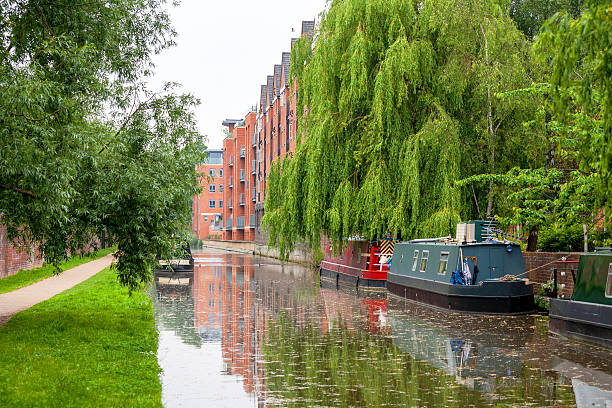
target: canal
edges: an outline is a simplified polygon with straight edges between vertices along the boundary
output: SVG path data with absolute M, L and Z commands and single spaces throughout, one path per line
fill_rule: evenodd
M 412 303 L 383 292 L 363 292 L 319 280 L 317 270 L 293 264 L 283 265 L 272 259 L 212 250 L 194 253 L 196 261 L 193 274 L 174 278 L 157 277 L 152 291 L 159 334 L 158 358 L 162 369 L 162 399 L 166 407 L 453 407 L 612 407 L 612 353 L 606 349 L 564 340 L 547 334 L 547 317 L 535 316 L 505 317 L 453 314 Z

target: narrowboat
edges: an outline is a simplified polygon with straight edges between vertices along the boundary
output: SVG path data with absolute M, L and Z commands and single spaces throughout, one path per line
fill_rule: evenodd
M 526 273 L 520 246 L 513 242 L 496 240 L 483 232 L 486 227 L 484 222 L 459 223 L 457 230 L 457 238 L 448 237 L 429 239 L 419 239 L 395 244 L 393 260 L 387 276 L 387 288 L 391 293 L 408 299 L 441 308 L 462 312 L 493 314 L 521 314 L 535 311 L 534 303 L 533 284 L 526 279 L 518 279 Z
M 553 298 L 550 302 L 549 323 L 550 332 L 571 338 L 593 342 L 608 347 L 612 347 L 612 250 L 606 249 L 595 253 L 581 254 L 578 271 L 575 280 L 573 293 L 570 299 Z
M 334 281 L 338 285 L 343 284 L 372 289 L 382 289 L 386 288 L 387 273 L 389 269 L 389 262 L 393 256 L 394 245 L 397 241 L 390 239 L 385 239 L 370 241 L 358 239 L 350 239 L 347 246 L 341 254 L 336 255 L 330 242 L 326 242 L 321 246 L 325 254 L 319 269 L 321 278 Z
M 166 259 L 162 259 L 158 256 L 158 265 L 154 272 L 185 273 L 192 273 L 194 269 L 194 260 L 190 248 L 188 244 L 184 244 L 182 247 L 182 255 L 180 258 Z

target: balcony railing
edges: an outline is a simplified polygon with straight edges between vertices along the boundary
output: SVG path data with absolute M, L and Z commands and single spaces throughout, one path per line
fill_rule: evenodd
M 240 158 L 245 158 L 245 149 L 246 148 L 242 147 L 240 149 Z
M 232 217 L 230 217 L 226 222 L 226 228 L 230 228 L 231 230 L 232 226 Z
M 256 160 L 252 160 L 252 170 L 251 174 L 254 175 L 256 174 Z
M 244 182 L 245 180 L 245 173 L 244 169 L 241 169 L 240 172 L 240 182 Z
M 243 194 L 240 194 L 239 198 L 239 202 L 240 206 L 244 206 L 245 205 L 244 196 Z
M 244 228 L 245 226 L 245 217 L 243 216 L 239 217 L 237 219 L 236 227 L 239 228 Z
M 251 227 L 255 227 L 255 215 L 250 215 L 250 221 L 249 226 Z

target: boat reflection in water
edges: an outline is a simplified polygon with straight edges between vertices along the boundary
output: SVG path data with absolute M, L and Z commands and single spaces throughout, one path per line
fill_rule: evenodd
M 195 254 L 193 280 L 184 285 L 158 280 L 155 289 L 155 309 L 160 338 L 159 359 L 162 370 L 163 401 L 165 406 L 256 406 L 429 406 L 433 407 L 494 406 L 576 406 L 583 389 L 579 381 L 608 392 L 608 385 L 586 381 L 584 376 L 569 374 L 558 367 L 558 358 L 611 374 L 609 353 L 602 352 L 594 357 L 590 351 L 571 349 L 574 345 L 547 335 L 546 320 L 530 316 L 504 317 L 450 314 L 394 297 L 387 300 L 385 292 L 365 293 L 324 281 L 318 282 L 316 271 L 296 265 L 281 265 L 272 260 L 245 255 L 209 251 Z

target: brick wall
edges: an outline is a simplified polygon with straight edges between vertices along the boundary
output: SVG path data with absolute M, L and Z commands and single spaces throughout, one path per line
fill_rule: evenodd
M 578 263 L 559 263 L 555 262 L 565 257 L 567 261 L 578 261 L 581 253 L 557 252 L 523 252 L 523 256 L 525 264 L 526 271 L 532 271 L 527 273 L 527 277 L 535 284 L 534 292 L 538 292 L 541 284 L 553 279 L 553 269 L 557 269 L 558 284 L 564 285 L 563 289 L 559 294 L 560 297 L 570 297 L 573 291 L 574 286 L 571 272 L 572 268 L 577 273 Z
M 42 266 L 43 260 L 35 249 L 24 246 L 14 244 L 8 241 L 6 234 L 6 227 L 0 224 L 0 279 L 14 274 L 23 269 L 29 269 Z

